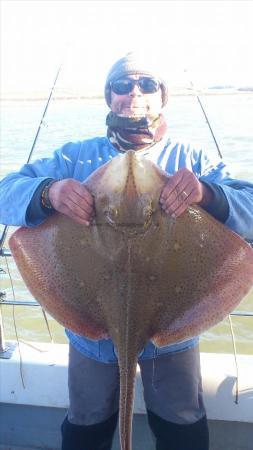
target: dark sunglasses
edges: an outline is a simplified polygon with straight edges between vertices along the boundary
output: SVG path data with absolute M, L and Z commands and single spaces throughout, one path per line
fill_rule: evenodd
M 149 77 L 142 77 L 137 80 L 132 79 L 128 78 L 122 78 L 115 81 L 111 82 L 111 87 L 112 91 L 118 95 L 121 95 L 128 94 L 132 91 L 134 86 L 137 85 L 141 92 L 145 94 L 147 94 L 154 93 L 158 91 L 160 87 L 160 83 L 157 79 Z

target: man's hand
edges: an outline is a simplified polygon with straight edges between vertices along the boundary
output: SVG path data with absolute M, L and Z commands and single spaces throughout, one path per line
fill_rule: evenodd
M 61 213 L 66 215 L 78 223 L 81 224 L 89 225 L 91 220 L 95 213 L 94 206 L 94 200 L 92 196 L 85 186 L 81 183 L 73 179 L 65 179 L 53 183 L 49 190 L 49 199 L 53 206 L 55 210 Z
M 175 218 L 180 216 L 187 208 L 190 205 L 194 203 L 203 206 L 207 206 L 212 201 L 213 195 L 212 191 L 203 183 L 201 183 L 193 173 L 184 167 L 178 171 L 175 175 L 171 176 L 161 193 L 160 202 L 161 206 L 165 212 Z

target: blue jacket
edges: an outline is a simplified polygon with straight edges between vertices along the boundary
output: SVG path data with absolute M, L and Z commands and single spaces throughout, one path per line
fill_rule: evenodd
M 82 182 L 95 170 L 119 153 L 105 136 L 74 143 L 68 143 L 54 152 L 52 158 L 39 159 L 32 163 L 24 165 L 19 172 L 9 174 L 0 183 L 0 223 L 9 225 L 33 227 L 43 222 L 48 216 L 48 211 L 43 208 L 40 203 L 40 194 L 42 187 L 49 178 L 58 179 L 73 178 Z M 223 161 L 218 158 L 207 155 L 203 150 L 194 148 L 190 145 L 185 145 L 178 143 L 173 143 L 167 138 L 146 150 L 139 152 L 157 164 L 169 174 L 173 174 L 181 168 L 185 167 L 192 171 L 201 181 L 207 183 L 214 193 L 214 201 L 207 210 L 231 229 L 246 239 L 253 239 L 253 183 L 232 179 Z M 80 351 L 90 357 L 103 362 L 115 362 L 117 358 L 113 344 L 110 339 L 96 341 L 81 337 L 66 329 L 70 342 Z M 153 357 L 168 352 L 180 351 L 195 345 L 198 341 L 198 337 L 176 344 L 158 348 L 149 342 L 140 355 L 141 359 Z

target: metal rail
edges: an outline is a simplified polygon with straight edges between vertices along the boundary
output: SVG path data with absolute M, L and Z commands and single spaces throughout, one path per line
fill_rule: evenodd
M 10 301 L 4 300 L 0 300 L 0 305 L 17 306 L 41 306 L 38 302 L 34 301 L 16 301 L 12 300 Z
M 228 315 L 232 316 L 245 317 L 253 317 L 253 312 L 242 312 L 244 311 L 240 312 L 239 311 L 237 312 L 233 312 Z
M 38 302 L 34 301 L 22 301 L 24 300 L 16 301 L 12 300 L 10 301 L 4 300 L 0 300 L 0 307 L 1 305 L 12 306 L 41 306 Z M 229 314 L 230 316 L 247 317 L 253 317 L 253 312 L 241 311 L 236 311 L 238 312 L 233 312 Z
M 0 256 L 4 257 L 8 257 L 12 256 L 11 251 L 8 249 L 4 248 L 0 248 Z

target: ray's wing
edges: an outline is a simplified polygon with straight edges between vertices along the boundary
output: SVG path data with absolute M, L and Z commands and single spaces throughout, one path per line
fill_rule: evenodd
M 104 283 L 107 278 L 107 256 L 105 252 L 101 251 L 101 247 L 94 237 L 97 227 L 88 227 L 76 224 L 66 216 L 56 213 L 43 224 L 33 229 L 20 228 L 12 235 L 9 242 L 10 248 L 23 278 L 27 286 L 33 295 L 45 309 L 61 324 L 79 334 L 95 339 L 109 337 L 104 317 L 102 294 L 104 290 Z
M 157 306 L 152 323 L 153 342 L 158 346 L 180 341 L 197 335 L 224 319 L 238 304 L 251 288 L 253 284 L 253 252 L 249 245 L 237 235 L 221 224 L 200 208 L 191 207 L 181 217 L 173 222 L 163 214 L 159 238 L 164 242 L 159 257 L 163 262 L 160 266 L 160 275 L 154 274 L 153 284 L 160 284 L 159 288 L 154 286 L 155 292 L 152 293 L 152 284 L 150 290 L 155 299 Z M 154 280 L 157 275 L 157 282 Z

